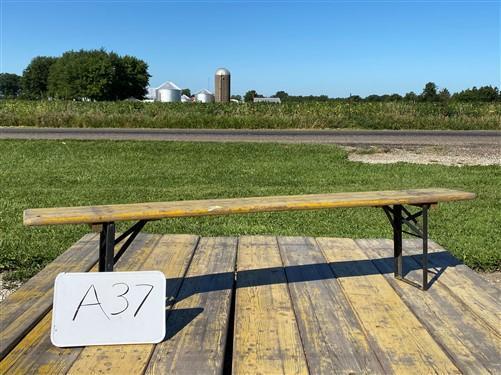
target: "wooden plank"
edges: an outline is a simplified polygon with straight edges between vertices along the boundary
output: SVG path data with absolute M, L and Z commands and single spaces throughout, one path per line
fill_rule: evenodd
M 166 318 L 171 308 L 171 302 L 176 296 L 191 259 L 199 238 L 198 236 L 186 235 L 166 235 L 161 237 L 153 247 L 148 258 L 141 264 L 128 268 L 128 270 L 157 270 L 163 272 L 167 279 Z M 155 345 L 118 345 L 116 346 L 96 346 L 86 347 L 72 366 L 68 373 L 75 374 L 91 373 L 95 374 L 111 372 L 121 374 L 125 373 L 136 374 L 143 374 Z
M 501 335 L 501 310 L 499 302 L 501 299 L 501 290 L 481 277 L 474 271 L 465 265 L 446 250 L 436 243 L 431 242 L 431 246 L 429 258 L 429 267 L 440 273 L 437 282 L 442 284 L 449 289 L 452 296 L 469 308 L 472 313 L 473 313 L 499 335 Z M 391 256 L 393 252 L 393 242 L 390 240 L 356 240 L 360 245 L 364 245 L 364 248 L 369 247 Z M 405 255 L 412 254 L 415 260 L 419 262 L 422 253 L 420 240 L 407 240 L 403 251 Z
M 214 237 L 216 238 L 202 238 L 198 245 L 182 285 L 175 305 L 167 319 L 167 329 L 166 340 L 156 346 L 145 373 L 206 374 L 222 373 L 230 312 L 231 299 L 234 282 L 234 276 L 237 242 L 236 238 Z
M 37 324 L 50 309 L 52 305 L 54 280 L 60 272 L 86 272 L 98 261 L 98 236 L 94 234 L 87 234 L 37 274 L 24 284 L 14 293 L 2 302 L 0 310 L 0 329 L 2 336 L 0 343 L 0 359 L 4 358 L 7 354 L 33 326 Z
M 237 281 L 232 369 L 234 374 L 308 374 L 308 369 L 299 333 L 276 238 L 269 236 L 246 236 L 240 238 L 238 250 L 237 269 Z
M 501 336 L 485 325 L 463 304 L 453 297 L 442 283 L 435 283 L 426 293 L 420 293 L 413 286 L 395 279 L 393 275 L 393 260 L 387 257 L 387 251 L 369 246 L 362 241 L 356 242 L 372 261 L 378 269 L 387 279 L 392 286 L 434 338 L 453 360 L 455 364 L 463 373 L 480 374 L 501 373 Z M 405 277 L 420 284 L 421 278 L 420 264 L 411 257 L 403 257 L 405 269 L 411 270 Z M 419 299 L 415 294 L 419 293 Z
M 222 199 L 167 202 L 156 202 L 133 204 L 109 205 L 78 207 L 29 209 L 24 212 L 24 225 L 80 224 L 84 223 L 93 224 L 107 222 L 130 220 L 150 220 L 171 217 L 202 216 L 249 213 L 254 212 L 304 210 L 323 209 L 341 207 L 364 207 L 383 206 L 397 204 L 417 204 L 474 199 L 476 194 L 447 189 L 418 189 L 414 190 L 363 192 L 285 196 L 257 197 L 234 199 Z
M 52 345 L 50 338 L 50 332 L 52 315 L 50 311 L 8 354 L 0 363 L 0 374 L 19 373 L 25 374 L 34 373 L 49 373 L 51 374 L 66 373 L 82 350 L 82 348 L 58 348 Z M 154 243 L 158 240 L 158 236 L 139 234 L 117 263 L 116 270 L 126 270 L 135 265 L 142 264 L 148 257 Z M 91 271 L 97 271 L 97 266 L 94 266 Z
M 322 253 L 312 238 L 298 237 L 279 237 L 278 241 L 287 276 L 288 284 L 293 303 L 310 372 L 314 374 L 353 373 L 383 373 L 384 371 L 373 352 L 358 320 Z
M 330 265 L 351 305 L 358 316 L 376 354 L 386 372 L 400 373 L 460 373 L 457 368 L 438 344 L 396 293 L 365 254 L 352 239 L 340 239 L 318 238 L 317 242 Z M 416 289 L 416 298 L 420 298 L 420 291 Z

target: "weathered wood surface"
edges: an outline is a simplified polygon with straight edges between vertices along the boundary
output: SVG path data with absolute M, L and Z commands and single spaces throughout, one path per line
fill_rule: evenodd
M 279 244 L 294 307 L 309 368 L 312 374 L 355 373 L 382 373 L 383 369 L 373 352 L 358 320 L 333 273 L 313 238 L 295 237 L 279 237 Z
M 152 235 L 140 234 L 117 263 L 117 270 L 159 269 L 166 273 L 168 290 L 166 301 L 167 336 L 162 343 L 155 345 L 125 345 L 61 349 L 50 343 L 51 313 L 42 314 L 27 332 L 20 330 L 15 344 L 0 363 L 0 373 L 100 374 L 149 373 L 212 373 L 231 372 L 239 374 L 312 373 L 373 373 L 377 374 L 424 373 L 463 373 L 474 374 L 501 373 L 501 339 L 498 316 L 501 309 L 498 288 L 487 283 L 435 243 L 430 243 L 430 264 L 440 273 L 426 293 L 393 278 L 392 241 L 294 237 L 246 236 L 239 238 L 202 238 L 186 235 Z M 405 241 L 404 245 L 406 277 L 418 281 L 421 275 L 415 241 Z M 26 286 L 19 295 L 13 294 L 10 300 L 24 303 L 23 308 L 6 307 L 10 313 L 5 316 L 9 328 L 15 321 L 11 314 L 26 316 L 30 314 L 30 303 L 25 301 Z M 77 268 L 82 262 L 68 253 L 53 265 L 53 273 Z M 72 248 L 83 250 L 96 237 L 86 236 Z M 40 300 L 46 299 L 51 287 L 52 280 L 39 290 Z M 48 269 L 27 284 L 35 288 L 35 281 L 50 273 Z M 31 304 L 39 312 L 40 302 L 32 295 Z
M 237 281 L 232 372 L 238 374 L 308 374 L 308 369 L 298 329 L 276 238 L 271 236 L 246 236 L 239 239 L 237 267 Z
M 489 325 L 498 335 L 501 335 L 501 309 L 498 302 L 501 301 L 501 290 L 487 281 L 474 271 L 462 263 L 450 253 L 440 246 L 432 241 L 430 241 L 430 245 L 428 262 L 430 269 L 439 274 L 437 282 L 450 289 L 451 295 L 467 307 L 479 319 L 483 320 L 485 324 Z M 377 250 L 380 255 L 392 256 L 393 250 L 393 241 L 385 239 L 365 239 L 356 241 L 360 246 Z M 412 255 L 415 262 L 420 262 L 421 258 L 421 240 L 410 239 L 404 241 L 403 252 L 404 255 Z M 434 275 L 430 273 L 430 279 Z
M 199 239 L 197 236 L 183 235 L 164 235 L 157 240 L 142 247 L 141 251 L 148 254 L 147 258 L 142 261 L 138 259 L 128 267 L 126 271 L 143 270 L 157 270 L 163 272 L 168 280 L 166 284 L 166 309 L 167 317 L 172 304 L 172 300 L 177 297 L 180 285 L 186 272 Z M 69 373 L 74 374 L 91 373 L 95 374 L 106 373 L 111 371 L 122 374 L 131 373 L 143 373 L 149 362 L 150 357 L 155 345 L 116 345 L 114 346 L 90 346 L 85 348 L 70 368 Z
M 318 238 L 317 242 L 330 265 L 351 305 L 358 317 L 370 342 L 386 372 L 392 372 L 397 374 L 408 373 L 431 373 L 450 374 L 459 373 L 458 369 L 421 323 L 395 292 L 371 261 L 354 241 L 349 239 Z M 420 291 L 416 290 L 416 298 L 421 298 Z
M 397 204 L 421 204 L 474 199 L 476 194 L 447 189 L 418 189 L 414 190 L 341 193 L 287 196 L 256 197 L 246 198 L 161 202 L 78 207 L 29 209 L 24 212 L 24 225 L 36 225 L 98 223 L 131 220 L 152 220 L 171 217 L 201 216 L 233 214 L 272 211 L 310 210 L 343 207 L 364 207 L 383 206 Z
M 40 372 L 54 374 L 65 374 L 83 349 L 79 347 L 73 348 L 60 348 L 53 346 L 50 340 L 50 335 L 52 315 L 50 311 L 8 354 L 0 363 L 0 374 L 27 374 Z M 117 270 L 125 270 L 137 263 L 141 264 L 148 255 L 148 251 L 142 251 L 143 248 L 151 248 L 147 245 L 158 240 L 156 237 L 140 234 L 132 244 L 128 251 L 120 259 L 117 263 Z M 97 271 L 97 265 L 90 270 Z
M 388 249 L 383 246 L 369 246 L 361 239 L 357 243 L 370 259 L 377 259 L 373 262 L 402 299 L 416 314 L 423 325 L 447 353 L 460 370 L 464 373 L 477 374 L 496 374 L 501 373 L 501 356 L 499 351 L 501 347 L 501 336 L 468 311 L 468 307 L 456 299 L 450 291 L 442 282 L 438 282 L 418 299 L 415 294 L 416 290 L 413 286 L 396 280 L 393 276 L 393 259 L 385 258 Z M 421 265 L 412 257 L 404 257 L 404 267 L 409 270 L 405 278 L 418 283 L 421 282 Z
M 87 272 L 97 262 L 98 254 L 96 250 L 98 246 L 98 237 L 94 234 L 88 234 L 62 254 L 31 279 L 23 285 L 13 294 L 0 304 L 0 330 L 1 334 L 0 347 L 0 360 L 4 357 L 20 339 L 51 309 L 53 298 L 53 286 L 56 276 L 61 272 Z
M 167 319 L 166 340 L 156 346 L 146 371 L 147 374 L 221 374 L 223 370 L 225 349 L 228 341 L 227 335 L 230 317 L 231 298 L 234 285 L 234 276 L 237 245 L 237 238 L 214 237 L 216 238 L 201 238 L 183 282 L 175 304 Z

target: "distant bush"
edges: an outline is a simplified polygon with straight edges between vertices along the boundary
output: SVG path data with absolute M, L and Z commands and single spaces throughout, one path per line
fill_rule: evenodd
M 465 130 L 482 129 L 501 129 L 501 103 L 461 103 L 455 102 L 439 103 L 387 102 L 337 102 L 283 103 L 279 105 L 246 103 L 239 104 L 217 103 L 204 104 L 186 103 L 150 103 L 123 101 L 119 102 L 38 101 L 4 100 L 0 102 L 0 125 L 6 126 L 64 127 L 163 128 L 215 128 L 256 129 L 303 128 L 307 129 L 324 128 L 397 129 L 461 129 Z

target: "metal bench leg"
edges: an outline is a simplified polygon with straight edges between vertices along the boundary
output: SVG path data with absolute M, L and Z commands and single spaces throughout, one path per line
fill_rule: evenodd
M 393 230 L 394 252 L 394 277 L 399 278 L 403 278 L 403 270 L 402 247 L 402 206 L 398 205 L 393 207 Z
M 99 260 L 99 272 L 109 272 L 113 271 L 114 259 L 115 232 L 115 222 L 109 223 L 103 223 L 100 235 Z
M 134 240 L 147 222 L 146 220 L 140 220 L 135 224 L 115 239 L 115 222 L 103 223 L 100 234 L 99 253 L 99 272 L 112 272 L 114 264 L 119 259 Z M 114 246 L 125 240 L 125 242 L 115 255 Z
M 423 205 L 422 208 L 422 248 L 423 252 L 422 259 L 422 270 L 423 274 L 422 287 L 423 291 L 428 289 L 428 213 L 429 205 Z
M 428 290 L 428 210 L 431 204 L 424 204 L 419 206 L 421 210 L 413 214 L 402 205 L 384 206 L 383 208 L 393 228 L 394 256 L 394 274 L 395 278 L 406 282 L 423 290 Z M 403 255 L 402 238 L 403 232 L 422 239 L 422 256 L 421 260 L 422 270 L 422 285 L 404 278 L 403 267 Z M 422 215 L 422 225 L 419 225 L 417 218 Z M 409 231 L 402 230 L 404 224 Z

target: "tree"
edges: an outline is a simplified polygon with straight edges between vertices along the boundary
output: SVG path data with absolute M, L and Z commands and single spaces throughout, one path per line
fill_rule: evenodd
M 81 50 L 65 52 L 52 66 L 49 74 L 48 83 L 49 95 L 61 99 L 94 100 L 108 100 L 112 98 L 112 87 L 115 70 L 109 55 L 103 50 L 95 50 L 87 51 Z
M 42 99 L 47 97 L 48 89 L 48 78 L 51 67 L 56 62 L 57 58 L 44 56 L 39 56 L 32 59 L 28 66 L 24 69 L 21 81 L 22 96 L 29 99 Z
M 244 96 L 244 101 L 247 102 L 253 102 L 253 101 L 256 96 L 257 98 L 259 94 L 254 90 L 250 90 L 246 92 Z
M 21 77 L 15 74 L 9 73 L 0 73 L 0 98 L 14 98 L 18 96 L 20 92 L 20 81 Z
M 182 89 L 182 95 L 187 95 L 185 96 L 191 97 L 191 90 L 188 88 L 184 88 L 186 89 Z
M 231 95 L 230 99 L 236 99 L 234 100 L 242 101 L 242 96 L 240 95 Z
M 363 100 L 370 102 L 377 102 L 382 101 L 382 99 L 379 95 L 375 94 L 373 94 L 368 96 Z
M 407 93 L 406 93 L 403 99 L 406 101 L 412 102 L 416 102 L 418 100 L 418 96 L 412 91 Z
M 109 54 L 114 70 L 114 74 L 112 78 L 112 99 L 121 100 L 131 98 L 143 99 L 146 93 L 146 88 L 148 84 L 150 76 L 148 73 L 148 65 L 143 61 L 135 57 L 127 55 L 121 57 L 113 52 Z
M 449 91 L 445 88 L 441 90 L 440 90 L 438 94 L 439 100 L 442 102 L 446 102 L 450 100 L 451 96 Z
M 498 87 L 484 86 L 479 88 L 474 87 L 471 89 L 467 89 L 453 95 L 451 99 L 463 102 L 476 102 L 474 101 L 490 102 L 498 100 L 501 100 L 501 96 Z
M 132 97 L 142 99 L 146 93 L 146 88 L 150 76 L 147 71 L 148 66 L 145 62 L 132 56 L 120 56 L 115 53 L 109 53 L 102 49 L 100 50 L 90 50 L 70 51 L 63 54 L 51 67 L 48 80 L 48 91 L 51 96 L 62 99 L 93 100 L 120 100 Z
M 478 89 L 477 96 L 477 100 L 487 102 L 489 102 L 501 99 L 501 92 L 500 94 L 498 87 L 484 86 Z
M 424 101 L 431 102 L 438 101 L 437 87 L 435 83 L 431 82 L 428 82 L 425 86 L 422 93 L 420 97 Z
M 275 95 L 273 96 L 279 98 L 280 98 L 281 101 L 286 101 L 289 96 L 289 94 L 287 92 L 283 91 L 277 91 Z

